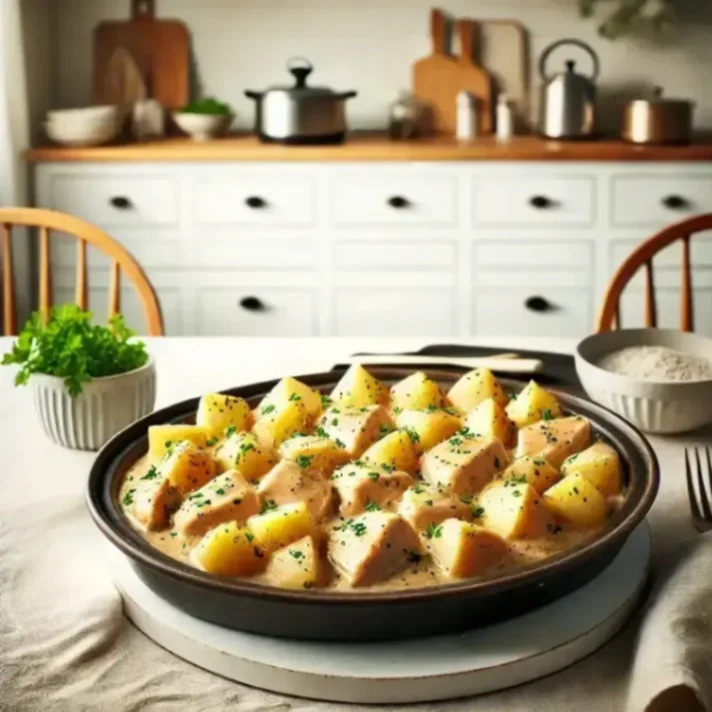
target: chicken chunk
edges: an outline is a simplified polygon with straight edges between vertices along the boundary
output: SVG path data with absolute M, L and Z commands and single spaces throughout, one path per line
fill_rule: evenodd
M 340 499 L 340 511 L 345 516 L 353 516 L 365 511 L 370 508 L 386 508 L 390 503 L 399 498 L 406 489 L 414 484 L 414 480 L 408 473 L 400 471 L 390 471 L 388 467 L 358 461 L 344 466 L 335 472 L 331 477 Z
M 399 504 L 398 513 L 404 518 L 418 531 L 423 531 L 432 526 L 451 518 L 467 520 L 472 519 L 472 508 L 468 501 L 459 498 L 451 493 L 424 483 L 417 483 L 416 485 L 406 490 Z
M 476 438 L 468 439 L 460 436 L 456 436 L 439 444 L 421 457 L 421 471 L 423 478 L 434 486 L 450 490 L 458 495 L 470 496 L 476 494 L 493 478 L 495 474 L 508 466 L 510 457 L 502 444 L 497 438 Z
M 231 521 L 244 522 L 259 511 L 260 505 L 259 497 L 254 489 L 237 470 L 229 470 L 211 481 L 206 485 L 188 496 L 174 516 L 174 526 L 180 532 L 186 535 L 200 536 L 223 522 Z
M 129 488 L 124 494 L 124 502 L 128 505 L 127 510 L 132 517 L 148 530 L 157 530 L 165 528 L 169 525 L 171 514 L 179 507 L 181 500 L 181 495 L 178 489 L 165 476 L 161 477 L 156 468 L 152 466 L 144 476 L 140 478 L 135 487 Z
M 420 539 L 411 526 L 401 517 L 393 513 L 381 512 L 368 512 L 358 517 L 348 520 L 337 527 L 329 534 L 328 555 L 334 566 L 346 576 L 353 587 L 366 586 L 389 578 L 420 558 L 422 547 Z
M 330 481 L 319 475 L 302 469 L 296 464 L 288 460 L 282 460 L 268 473 L 259 482 L 257 490 L 263 502 L 270 503 L 279 506 L 300 501 L 305 502 L 310 514 L 315 521 L 322 519 L 331 513 L 332 499 L 332 485 Z
M 393 430 L 394 425 L 385 408 L 379 405 L 359 407 L 333 407 L 326 411 L 322 417 L 319 426 L 324 435 L 343 447 L 351 458 L 359 457 L 366 449 L 380 438 L 385 431 Z
M 526 455 L 543 458 L 558 470 L 564 461 L 570 456 L 582 450 L 588 446 L 590 441 L 590 423 L 580 415 L 548 420 L 542 420 L 522 428 L 518 434 L 516 457 L 522 457 Z
M 489 567 L 508 554 L 508 545 L 499 535 L 476 524 L 455 519 L 449 519 L 429 529 L 425 541 L 425 548 L 433 557 L 438 566 L 448 575 L 458 578 L 467 578 L 483 574 Z

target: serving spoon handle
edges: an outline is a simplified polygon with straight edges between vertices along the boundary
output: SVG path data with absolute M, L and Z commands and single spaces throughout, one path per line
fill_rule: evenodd
M 512 358 L 510 354 L 505 354 L 492 357 L 457 357 L 420 355 L 376 354 L 349 357 L 343 361 L 349 364 L 374 365 L 409 366 L 413 365 L 424 366 L 431 365 L 458 366 L 470 369 L 485 368 L 503 373 L 531 374 L 541 371 L 544 367 L 543 362 L 537 359 L 528 359 Z

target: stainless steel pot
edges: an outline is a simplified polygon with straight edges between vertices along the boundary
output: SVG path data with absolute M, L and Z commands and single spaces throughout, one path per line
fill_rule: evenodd
M 688 143 L 692 137 L 694 103 L 690 101 L 663 98 L 663 88 L 657 87 L 653 98 L 648 100 L 643 99 L 631 101 L 624 106 L 621 135 L 623 139 L 638 144 L 679 144 Z
M 307 86 L 306 79 L 314 69 L 309 61 L 300 57 L 289 59 L 287 67 L 295 79 L 295 85 L 288 87 L 273 87 L 263 92 L 245 91 L 246 96 L 256 101 L 256 117 L 255 130 L 263 141 L 280 142 L 290 144 L 323 144 L 340 143 L 345 140 L 346 126 L 345 101 L 356 96 L 356 91 L 336 92 L 328 88 Z
M 595 104 L 596 92 L 595 81 L 599 72 L 599 60 L 593 49 L 582 41 L 571 39 L 565 39 L 556 42 L 547 47 L 540 58 L 539 69 L 543 82 L 540 105 L 540 131 L 546 137 L 554 139 L 566 139 L 589 138 L 595 133 Z M 592 76 L 587 77 L 575 71 L 575 62 L 571 60 L 566 62 L 566 71 L 551 75 L 547 70 L 547 61 L 553 51 L 562 46 L 575 46 L 585 50 L 590 56 L 593 62 Z

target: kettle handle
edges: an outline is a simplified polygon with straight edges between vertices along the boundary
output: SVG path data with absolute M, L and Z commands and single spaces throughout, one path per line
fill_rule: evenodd
M 553 43 L 545 49 L 540 58 L 539 63 L 539 72 L 541 76 L 545 81 L 549 81 L 552 77 L 546 73 L 546 64 L 549 57 L 553 51 L 561 46 L 566 45 L 576 46 L 586 51 L 593 61 L 593 72 L 590 78 L 593 82 L 597 79 L 600 69 L 600 65 L 598 56 L 594 50 L 587 44 L 581 40 L 573 39 L 563 39 Z

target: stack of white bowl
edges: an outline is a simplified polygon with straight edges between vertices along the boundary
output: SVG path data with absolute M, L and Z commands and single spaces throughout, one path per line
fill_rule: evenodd
M 45 129 L 50 139 L 60 144 L 70 146 L 94 146 L 106 143 L 117 137 L 121 130 L 120 116 L 116 106 L 94 106 L 85 108 L 49 111 Z

